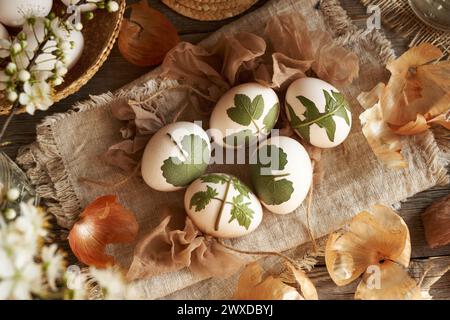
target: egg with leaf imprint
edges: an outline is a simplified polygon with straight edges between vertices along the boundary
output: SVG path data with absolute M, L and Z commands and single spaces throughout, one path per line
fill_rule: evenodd
M 162 128 L 153 135 L 146 147 L 143 155 L 141 168 L 142 176 L 145 182 L 152 188 L 159 191 L 175 191 L 183 188 L 202 175 L 210 162 L 211 148 L 208 135 L 201 127 L 196 124 L 188 122 L 175 122 Z
M 300 206 L 306 197 L 311 186 L 313 171 L 310 157 L 302 145 L 297 141 L 292 138 L 281 136 L 271 138 L 264 142 L 252 156 L 251 169 L 250 168 L 252 183 L 257 195 L 264 206 L 270 211 L 277 214 L 287 214 L 292 212 Z
M 228 174 L 218 173 L 214 173 L 205 175 L 194 181 L 186 190 L 184 201 L 185 209 L 187 213 L 199 230 L 206 234 L 220 238 L 234 238 L 243 236 L 248 234 L 255 230 L 260 224 L 262 220 L 263 214 L 261 205 L 257 198 L 246 185 L 237 178 Z
M 330 84 L 319 79 L 313 78 L 304 78 L 294 81 L 289 87 L 286 94 L 286 112 L 291 126 L 299 136 L 314 146 L 321 148 L 332 148 L 341 144 L 347 137 L 351 129 L 352 118 L 349 105 L 342 93 Z
M 245 146 L 246 144 L 254 142 L 267 136 L 274 127 L 278 119 L 279 113 L 279 101 L 275 91 L 270 88 L 257 83 L 245 83 L 231 89 L 220 98 L 215 107 L 211 115 L 210 122 L 210 131 L 214 141 L 222 146 L 232 148 Z

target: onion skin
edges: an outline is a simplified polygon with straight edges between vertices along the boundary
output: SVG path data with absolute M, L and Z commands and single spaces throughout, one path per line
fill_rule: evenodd
M 68 240 L 71 248 L 75 256 L 82 262 L 87 265 L 99 268 L 105 268 L 114 265 L 115 261 L 113 256 L 105 254 L 106 245 L 116 243 L 128 243 L 134 240 L 138 231 L 138 224 L 134 214 L 125 208 L 117 202 L 117 197 L 113 195 L 107 195 L 99 198 L 86 207 L 80 216 L 80 220 L 74 225 L 69 234 Z
M 130 5 L 131 9 L 131 14 L 130 19 L 124 19 L 118 41 L 118 46 L 120 51 L 126 60 L 133 64 L 144 67 L 157 65 L 161 63 L 169 50 L 179 43 L 179 37 L 176 29 L 173 25 L 163 14 L 149 6 L 146 0 Z
M 450 244 L 450 195 L 449 195 L 427 208 L 422 217 L 422 219 L 425 231 L 425 235 L 428 245 L 432 248 L 434 248 Z

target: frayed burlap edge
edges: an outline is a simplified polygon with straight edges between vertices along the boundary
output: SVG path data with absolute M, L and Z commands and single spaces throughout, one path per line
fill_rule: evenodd
M 359 0 L 366 6 L 375 5 L 380 7 L 382 14 L 383 22 L 390 27 L 404 36 L 411 39 L 410 47 L 416 46 L 425 42 L 431 43 L 439 47 L 443 51 L 447 58 L 450 58 L 450 33 L 438 30 L 428 26 L 417 17 L 408 3 L 408 0 Z
M 118 98 L 132 98 L 138 100 L 146 97 L 149 91 L 148 82 L 139 86 L 137 82 L 133 82 L 138 88 L 126 86 L 115 94 L 110 93 L 94 96 L 89 100 L 76 104 L 71 111 L 61 114 L 56 114 L 45 118 L 43 122 L 37 127 L 37 142 L 20 149 L 17 162 L 26 172 L 37 192 L 44 200 L 49 212 L 56 217 L 58 225 L 63 228 L 62 234 L 66 234 L 76 220 L 82 208 L 79 200 L 71 183 L 71 178 L 65 168 L 64 162 L 59 152 L 53 131 L 53 127 L 57 122 L 78 112 L 86 112 L 94 108 L 105 107 Z M 375 47 L 379 55 L 380 62 L 384 65 L 396 56 L 389 41 L 377 30 L 370 31 L 357 29 L 337 0 L 321 0 L 318 6 L 323 14 L 330 31 L 337 36 L 336 40 L 344 45 L 349 46 L 359 41 Z M 442 185 L 450 182 L 445 166 L 450 162 L 449 154 L 441 152 L 440 147 L 444 150 L 450 150 L 450 142 L 442 134 L 436 138 L 441 142 L 439 146 L 431 133 L 416 137 L 414 142 L 419 144 L 426 153 L 430 155 L 428 162 L 433 174 L 437 175 L 436 184 Z M 317 262 L 317 257 L 322 255 L 323 247 L 318 253 L 309 251 L 297 261 L 300 265 L 304 265 L 306 269 L 312 269 Z M 161 79 L 152 79 L 153 83 L 161 84 Z M 151 79 L 151 73 L 141 78 L 142 79 Z M 176 86 L 175 81 L 172 85 Z

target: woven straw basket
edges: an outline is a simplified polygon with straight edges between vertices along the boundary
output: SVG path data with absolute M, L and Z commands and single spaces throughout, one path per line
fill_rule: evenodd
M 120 5 L 120 9 L 114 13 L 109 13 L 105 10 L 99 10 L 95 11 L 95 16 L 93 20 L 84 22 L 83 34 L 85 41 L 85 46 L 81 58 L 77 63 L 69 72 L 66 76 L 63 84 L 57 87 L 53 99 L 55 103 L 78 91 L 93 77 L 106 60 L 110 53 L 119 34 L 121 25 L 126 7 L 126 0 L 117 0 Z M 10 114 L 11 109 L 11 105 L 4 101 L 0 101 L 0 115 Z M 61 9 L 59 2 L 53 6 L 55 10 Z M 23 109 L 17 113 L 24 113 Z
M 240 14 L 244 12 L 257 2 L 259 0 L 162 0 L 162 2 L 173 10 L 180 14 L 193 19 L 204 21 L 215 21 L 230 18 Z

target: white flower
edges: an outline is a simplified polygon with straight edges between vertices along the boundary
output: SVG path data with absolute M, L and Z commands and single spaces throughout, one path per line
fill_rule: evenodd
M 119 9 L 119 4 L 115 1 L 109 1 L 106 6 L 108 12 L 112 13 L 113 12 L 117 12 Z
M 6 250 L 0 247 L 0 300 L 9 299 L 15 299 L 20 300 L 31 299 L 31 293 L 39 293 L 41 288 L 41 269 L 39 265 L 33 261 L 32 257 L 24 260 L 22 255 L 17 255 L 18 251 L 15 247 L 12 254 L 8 254 Z
M 20 70 L 18 74 L 18 78 L 21 82 L 25 82 L 29 81 L 31 77 L 30 73 L 26 70 Z
M 79 10 L 82 12 L 92 11 L 96 9 L 97 9 L 97 7 L 96 3 L 103 1 L 104 0 L 88 0 L 86 1 L 87 3 L 79 5 L 77 4 L 81 1 L 79 0 L 62 0 L 67 6 L 76 5 L 78 5 Z
M 7 208 L 4 213 L 5 217 L 9 220 L 12 220 L 16 218 L 17 214 L 15 210 L 11 208 Z
M 7 75 L 5 71 L 1 70 L 0 71 L 0 90 L 5 90 L 7 87 L 7 83 L 10 79 L 10 76 Z
M 8 101 L 13 102 L 15 102 L 17 100 L 18 96 L 18 94 L 14 91 L 10 91 L 7 96 Z
M 4 39 L 0 39 L 0 58 L 6 58 L 10 56 L 11 41 Z
M 19 100 L 22 105 L 26 106 L 26 110 L 29 114 L 33 115 L 36 109 L 41 110 L 47 110 L 53 103 L 51 96 L 52 90 L 50 84 L 42 81 L 32 85 L 28 82 L 23 85 L 24 92 L 20 94 Z
M 21 45 L 19 44 L 21 43 L 15 43 L 11 46 L 10 50 L 12 55 L 16 55 L 21 52 L 22 52 L 23 49 Z
M 15 63 L 11 62 L 9 62 L 6 67 L 5 70 L 7 75 L 11 76 L 14 75 L 17 71 L 17 65 Z
M 8 200 L 8 201 L 13 202 L 17 200 L 20 196 L 20 191 L 16 188 L 12 188 L 7 191 L 6 196 Z
M 43 238 L 47 236 L 47 220 L 44 213 L 41 209 L 36 207 L 32 204 L 33 200 L 28 201 L 30 202 L 24 203 L 25 202 L 20 203 L 20 216 L 16 219 L 15 224 L 16 228 L 23 234 L 23 241 L 33 241 L 38 242 L 39 238 Z
M 127 298 L 127 286 L 122 275 L 118 270 L 111 268 L 101 270 L 91 267 L 89 270 L 90 274 L 95 281 L 99 286 L 103 294 L 103 299 L 108 300 L 119 300 Z
M 64 268 L 64 257 L 59 251 L 58 253 L 58 248 L 56 244 L 52 244 L 49 246 L 44 246 L 41 252 L 41 256 L 48 283 L 52 291 L 56 291 L 56 280 L 60 279 L 63 274 Z

